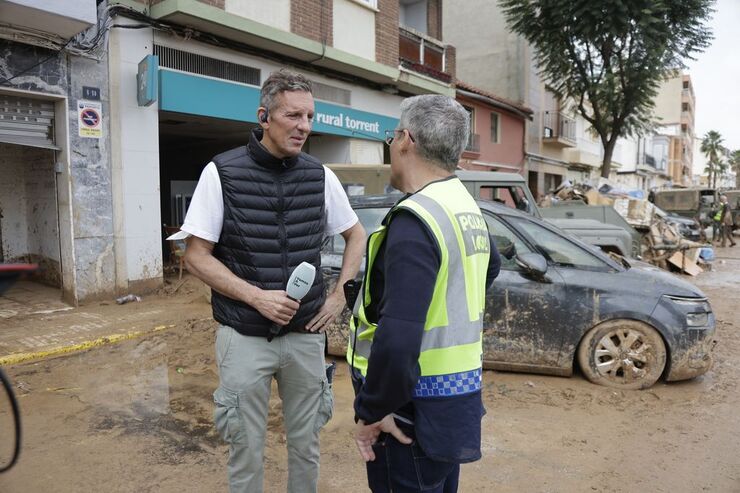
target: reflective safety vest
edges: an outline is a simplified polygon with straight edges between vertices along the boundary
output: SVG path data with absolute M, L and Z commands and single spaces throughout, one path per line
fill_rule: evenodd
M 719 222 L 721 221 L 722 217 L 722 215 L 723 207 L 720 207 L 720 208 L 716 213 L 713 218 L 714 221 Z
M 431 183 L 418 192 L 402 200 L 390 210 L 381 227 L 368 237 L 365 277 L 351 317 L 347 361 L 365 377 L 377 321 L 367 319 L 366 310 L 372 304 L 376 305 L 381 301 L 371 299 L 371 292 L 373 265 L 395 214 L 401 210 L 412 212 L 428 227 L 435 239 L 440 253 L 441 261 L 424 327 L 419 363 L 421 371 L 414 393 L 416 398 L 459 395 L 479 390 L 481 385 L 482 330 L 485 305 L 485 285 L 490 252 L 489 234 L 485 220 L 475 201 L 457 177 Z

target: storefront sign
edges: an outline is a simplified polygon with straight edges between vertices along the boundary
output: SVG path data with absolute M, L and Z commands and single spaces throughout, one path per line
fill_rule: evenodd
M 394 118 L 344 107 L 335 106 L 328 103 L 316 102 L 316 113 L 314 118 L 313 131 L 327 133 L 351 136 L 359 138 L 378 140 L 383 140 L 385 130 L 390 130 L 396 127 L 398 120 Z
M 78 100 L 77 104 L 78 110 L 78 118 L 79 136 L 87 138 L 102 138 L 102 104 L 98 102 Z
M 158 92 L 158 81 L 157 77 L 159 56 L 152 55 L 148 55 L 139 62 L 137 76 L 137 101 L 139 106 L 149 106 L 157 100 Z
M 257 123 L 257 109 L 259 105 L 259 88 L 246 85 L 167 70 L 159 70 L 159 105 L 161 110 Z M 384 139 L 385 130 L 395 129 L 399 119 L 320 101 L 316 101 L 313 128 L 314 132 L 379 141 Z

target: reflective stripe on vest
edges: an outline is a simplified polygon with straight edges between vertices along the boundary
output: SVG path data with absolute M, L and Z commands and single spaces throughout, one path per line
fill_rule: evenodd
M 485 303 L 485 282 L 490 250 L 487 227 L 485 221 L 473 199 L 458 179 L 454 178 L 431 184 L 401 202 L 389 212 L 383 226 L 368 238 L 367 259 L 362 291 L 355 305 L 350 323 L 350 338 L 347 360 L 364 375 L 366 371 L 376 325 L 368 321 L 364 309 L 371 304 L 370 289 L 372 266 L 387 233 L 387 227 L 398 210 L 411 211 L 429 228 L 436 240 L 440 253 L 441 263 L 424 329 L 419 360 L 422 375 L 415 389 L 415 397 L 440 396 L 471 392 L 480 388 L 480 371 L 482 348 L 482 322 Z

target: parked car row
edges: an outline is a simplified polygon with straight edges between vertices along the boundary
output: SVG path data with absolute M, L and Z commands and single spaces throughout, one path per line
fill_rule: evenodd
M 711 366 L 715 320 L 709 301 L 699 289 L 677 277 L 645 263 L 623 259 L 617 261 L 550 224 L 524 212 L 490 201 L 478 201 L 493 240 L 503 256 L 501 273 L 487 294 L 483 336 L 483 359 L 485 368 L 570 376 L 578 367 L 591 382 L 624 389 L 641 389 L 649 387 L 662 377 L 667 381 L 689 379 L 705 373 Z M 387 212 L 401 196 L 397 194 L 351 197 L 351 202 L 367 232 L 375 230 Z M 344 245 L 340 235 L 327 239 L 322 261 L 329 286 L 337 281 Z M 340 320 L 329 329 L 330 353 L 340 356 L 346 351 L 350 312 L 345 310 Z

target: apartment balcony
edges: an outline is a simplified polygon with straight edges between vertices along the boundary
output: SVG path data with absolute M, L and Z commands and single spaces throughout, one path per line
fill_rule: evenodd
M 0 0 L 0 17 L 2 23 L 16 27 L 56 35 L 66 40 L 89 28 L 97 22 L 97 9 L 95 0 L 79 0 L 49 1 L 43 2 L 36 0 Z
M 480 155 L 480 135 L 471 133 L 469 134 L 467 142 L 463 152 L 463 154 L 471 154 Z
M 569 117 L 558 111 L 545 111 L 543 114 L 543 143 L 558 147 L 574 147 L 577 145 L 576 136 L 576 124 L 574 119 Z
M 453 78 L 447 63 L 445 45 L 441 42 L 409 28 L 399 27 L 399 62 L 401 67 L 449 84 Z
M 636 168 L 639 172 L 640 171 L 652 174 L 659 174 L 663 172 L 666 166 L 666 162 L 663 160 L 660 162 L 652 155 L 648 153 L 644 153 L 642 156 L 638 157 L 638 162 Z

